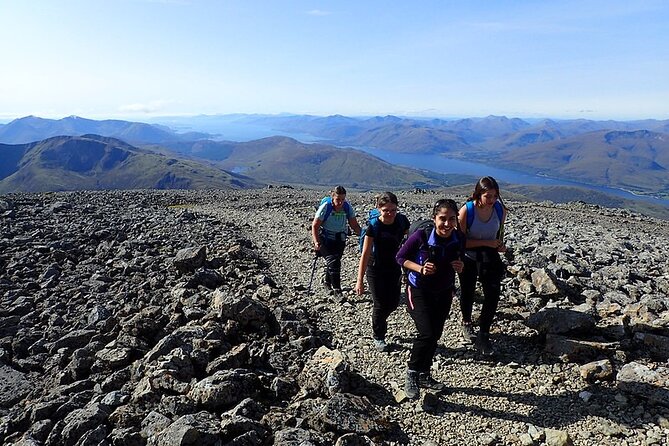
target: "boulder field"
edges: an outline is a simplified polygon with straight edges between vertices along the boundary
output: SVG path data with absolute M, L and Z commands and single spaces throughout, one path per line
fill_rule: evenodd
M 389 319 L 388 353 L 373 348 L 370 323 L 371 296 L 353 294 L 358 257 L 356 236 L 350 237 L 343 261 L 344 296 L 332 296 L 319 284 L 323 261 L 313 255 L 309 229 L 316 205 L 326 191 L 278 187 L 240 191 L 121 191 L 0 195 L 0 443 L 18 445 L 461 445 L 669 445 L 669 223 L 619 209 L 607 209 L 576 202 L 563 205 L 510 201 L 506 230 L 507 254 L 500 306 L 491 334 L 495 355 L 484 358 L 462 340 L 457 297 L 436 354 L 432 375 L 447 385 L 443 393 L 422 392 L 418 400 L 408 400 L 402 391 L 414 326 L 402 303 Z M 411 220 L 427 217 L 435 200 L 448 196 L 463 204 L 465 197 L 432 190 L 399 192 L 400 210 Z M 348 194 L 362 225 L 373 202 L 373 192 Z

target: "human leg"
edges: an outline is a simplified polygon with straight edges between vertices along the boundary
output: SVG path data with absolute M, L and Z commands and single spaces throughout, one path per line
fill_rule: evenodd
M 459 274 L 460 288 L 460 306 L 462 317 L 462 323 L 461 327 L 462 331 L 463 339 L 466 343 L 470 344 L 475 337 L 472 321 L 472 317 L 474 298 L 476 290 L 476 284 L 478 277 L 478 273 L 477 262 L 465 257 L 463 271 Z
M 473 306 L 476 289 L 476 284 L 478 277 L 477 262 L 466 257 L 464 259 L 464 267 L 462 273 L 459 274 L 460 290 L 460 305 L 462 316 L 462 321 L 466 323 L 471 323 L 472 319 Z
M 438 345 L 438 341 L 442 334 L 445 321 L 449 314 L 452 301 L 452 290 L 450 289 L 443 293 L 422 293 L 421 300 L 425 302 L 424 311 L 412 314 L 418 317 L 413 319 L 416 321 L 417 327 L 421 326 L 417 340 L 422 340 L 422 345 L 420 353 L 421 360 L 413 361 L 410 357 L 409 366 L 409 370 L 414 370 L 418 372 L 418 386 L 424 388 L 439 391 L 444 389 L 444 384 L 439 382 L 432 377 L 430 370 L 436 350 Z M 423 334 L 423 339 L 421 339 L 421 330 Z M 414 351 L 412 348 L 412 358 Z
M 410 370 L 414 370 L 420 372 L 428 372 L 430 368 L 438 340 L 441 334 L 435 321 L 434 313 L 437 311 L 432 306 L 433 302 L 424 291 L 410 286 L 408 289 L 409 297 L 409 313 L 414 321 L 416 327 L 417 333 L 413 343 L 408 364 Z
M 344 249 L 344 243 L 338 240 L 333 240 L 325 238 L 321 238 L 322 244 L 320 249 L 325 261 L 325 279 L 326 287 L 330 287 L 334 290 L 341 290 L 341 281 L 340 277 L 341 273 L 341 260 Z
M 401 271 L 377 271 L 370 267 L 367 271 L 367 279 L 373 302 L 372 315 L 372 328 L 374 339 L 384 339 L 387 332 L 387 320 L 390 315 L 399 306 L 400 292 L 400 277 Z
M 419 371 L 429 373 L 436 350 L 438 346 L 438 342 L 442 335 L 445 322 L 449 315 L 452 302 L 453 289 L 448 289 L 447 291 L 439 293 L 432 293 L 429 295 L 431 311 L 429 315 L 430 319 L 430 324 L 432 328 L 432 341 L 430 344 L 430 348 L 427 352 L 429 359 L 427 366 Z
M 492 344 L 490 340 L 490 329 L 497 311 L 500 295 L 501 282 L 503 266 L 500 260 L 496 259 L 483 266 L 481 274 L 481 281 L 484 295 L 484 299 L 479 323 L 480 329 L 479 333 L 476 339 L 476 347 L 483 355 L 492 355 L 494 352 Z
M 480 279 L 481 281 L 484 297 L 479 325 L 482 332 L 489 333 L 499 304 L 503 264 L 497 259 L 492 261 L 485 265 L 482 271 Z

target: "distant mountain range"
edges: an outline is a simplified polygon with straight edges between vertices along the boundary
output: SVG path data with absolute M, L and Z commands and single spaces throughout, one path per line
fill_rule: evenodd
M 260 116 L 248 115 L 235 117 L 237 124 L 270 126 L 278 131 L 302 133 L 320 137 L 329 143 L 340 146 L 366 147 L 411 154 L 442 154 L 449 157 L 584 183 L 631 190 L 635 192 L 669 197 L 669 120 L 612 121 L 570 120 L 543 120 L 530 122 L 519 119 L 494 116 L 453 120 L 424 120 L 391 116 L 368 118 L 350 118 L 337 115 L 328 117 L 296 116 Z
M 540 141 L 501 153 L 497 159 L 500 164 L 554 177 L 571 178 L 607 186 L 613 186 L 638 192 L 669 193 L 669 134 L 652 132 L 646 130 L 630 131 L 615 131 L 599 130 L 569 137 L 547 141 Z
M 374 148 L 410 154 L 434 154 L 586 183 L 669 197 L 669 120 L 612 121 L 572 120 L 526 120 L 496 116 L 448 120 L 442 119 L 422 119 L 391 116 L 362 118 L 337 115 L 325 117 L 305 115 L 237 115 L 164 118 L 158 125 L 115 120 L 96 121 L 77 117 L 51 120 L 29 116 L 0 126 L 0 143 L 21 144 L 39 141 L 58 135 L 80 136 L 86 134 L 96 134 L 125 141 L 137 150 L 144 147 L 148 153 L 225 171 L 242 173 L 260 183 L 327 184 L 341 183 L 370 188 L 387 187 L 427 187 L 454 182 L 440 175 L 393 166 L 353 148 Z M 273 137 L 244 142 L 222 141 L 220 129 L 231 125 L 253 129 L 261 128 L 280 134 L 301 134 L 320 140 L 319 144 L 308 144 L 284 137 Z M 0 156 L 0 174 L 4 175 L 23 159 L 22 149 L 4 147 Z
M 203 141 L 177 144 L 149 145 L 139 148 L 117 139 L 95 135 L 78 136 L 59 136 L 32 143 L 14 145 L 0 144 L 0 193 L 73 190 L 122 189 L 214 189 L 259 187 L 268 184 L 286 183 L 331 186 L 339 183 L 362 188 L 391 188 L 434 187 L 448 184 L 444 176 L 432 173 L 394 166 L 370 155 L 353 150 L 343 150 L 332 146 L 303 144 L 290 138 L 278 137 L 244 143 Z
M 33 116 L 28 116 L 12 121 L 5 125 L 0 125 L 0 142 L 10 144 L 19 144 L 40 141 L 55 136 L 78 136 L 88 134 L 93 134 L 116 138 L 131 143 L 139 142 L 146 143 L 160 143 L 187 140 L 205 139 L 212 136 L 201 132 L 191 132 L 179 134 L 164 126 L 118 120 L 106 120 L 98 121 L 72 116 L 57 120 L 45 119 Z
M 221 168 L 242 173 L 263 182 L 329 186 L 341 183 L 356 188 L 419 188 L 443 186 L 449 184 L 448 178 L 440 174 L 395 166 L 376 157 L 357 150 L 340 148 L 323 144 L 305 144 L 290 138 L 277 136 L 246 142 L 229 142 L 199 141 L 191 143 L 171 143 L 161 145 L 184 155 L 212 161 Z
M 175 158 L 137 148 L 117 139 L 92 135 L 78 136 L 58 136 L 34 143 L 14 145 L 0 144 L 0 193 L 76 190 L 123 189 L 181 189 L 242 188 L 257 187 L 261 184 L 250 178 L 193 161 Z

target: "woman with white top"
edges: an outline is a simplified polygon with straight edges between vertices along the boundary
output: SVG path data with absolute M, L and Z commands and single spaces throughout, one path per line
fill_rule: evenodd
M 462 331 L 466 342 L 470 343 L 475 338 L 475 347 L 484 355 L 492 355 L 493 351 L 490 339 L 490 330 L 499 303 L 501 283 L 504 273 L 504 266 L 498 253 L 507 251 L 503 238 L 503 229 L 507 211 L 501 199 L 498 184 L 493 177 L 485 176 L 478 181 L 471 197 L 465 205 L 460 209 L 458 217 L 461 228 L 465 229 L 466 237 L 464 267 L 463 272 L 459 274 L 461 290 Z M 479 333 L 475 337 L 472 322 L 472 312 L 477 280 L 481 283 L 484 296 L 479 322 Z

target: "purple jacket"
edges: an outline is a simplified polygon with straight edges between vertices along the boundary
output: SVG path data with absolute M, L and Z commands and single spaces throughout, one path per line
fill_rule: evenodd
M 447 239 L 437 236 L 433 228 L 428 238 L 424 230 L 418 230 L 413 233 L 402 246 L 396 256 L 397 263 L 402 266 L 407 259 L 422 265 L 429 259 L 436 265 L 436 274 L 425 276 L 413 271 L 408 272 L 408 279 L 411 285 L 415 287 L 432 291 L 440 291 L 452 288 L 455 284 L 455 272 L 450 262 L 461 258 L 464 253 L 465 236 L 460 231 L 453 231 Z

